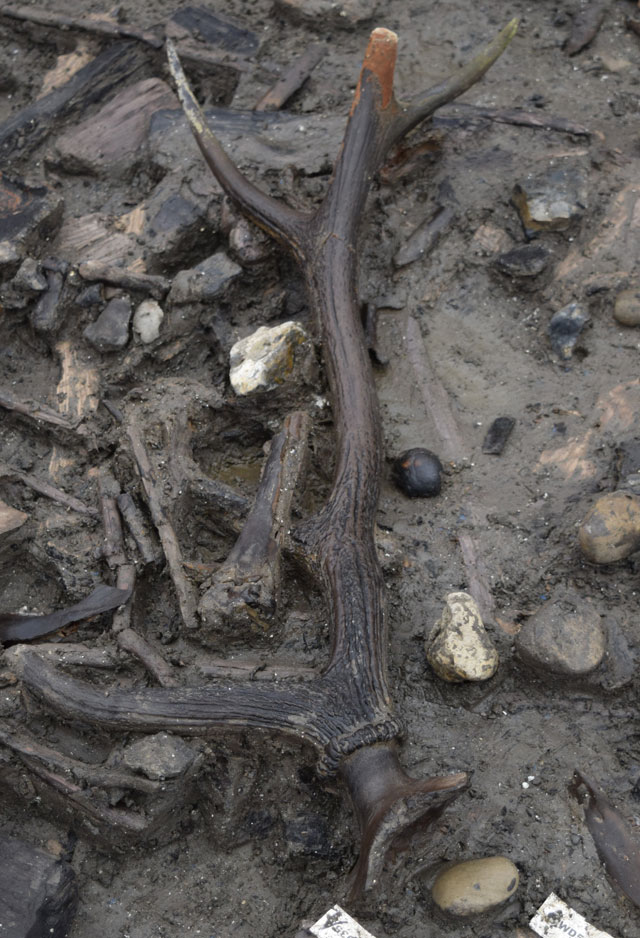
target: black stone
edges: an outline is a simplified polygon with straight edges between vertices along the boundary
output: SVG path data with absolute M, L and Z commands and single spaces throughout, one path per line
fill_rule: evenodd
M 546 269 L 552 256 L 548 249 L 538 244 L 527 244 L 502 254 L 495 261 L 496 268 L 503 273 L 511 277 L 522 278 L 535 277 Z
M 430 497 L 438 495 L 441 489 L 441 479 L 442 465 L 437 455 L 425 448 L 413 448 L 402 453 L 394 462 L 392 468 L 392 478 L 396 486 L 408 497 Z
M 516 423 L 515 418 L 508 416 L 504 416 L 495 419 L 487 431 L 482 447 L 482 452 L 486 454 L 492 454 L 499 455 L 501 454 L 512 431 Z
M 122 297 L 111 300 L 99 316 L 97 320 L 86 328 L 83 333 L 86 340 L 100 352 L 108 352 L 121 350 L 126 346 L 129 336 L 129 324 L 132 314 L 131 303 L 128 297 Z
M 563 360 L 568 360 L 571 356 L 578 339 L 584 327 L 590 320 L 589 313 L 585 311 L 574 302 L 555 313 L 548 326 L 548 334 L 554 352 Z

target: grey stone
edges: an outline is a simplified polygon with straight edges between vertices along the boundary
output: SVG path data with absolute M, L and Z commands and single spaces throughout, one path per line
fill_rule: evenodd
M 543 174 L 530 176 L 516 184 L 513 191 L 512 199 L 520 215 L 526 236 L 533 237 L 540 231 L 549 230 L 566 230 L 581 219 L 587 207 L 587 175 L 582 166 L 574 165 L 553 165 Z
M 21 256 L 15 244 L 9 240 L 0 241 L 0 274 L 6 277 L 11 276 L 15 273 L 20 264 Z
M 241 268 L 235 263 L 223 252 L 218 252 L 191 269 L 180 271 L 175 278 L 167 300 L 168 304 L 174 306 L 197 302 L 207 302 L 221 295 L 227 287 L 241 272 Z
M 563 360 L 570 359 L 579 337 L 585 325 L 590 322 L 590 314 L 576 303 L 571 303 L 554 314 L 548 326 L 548 335 L 554 352 Z
M 525 622 L 515 640 L 516 651 L 522 662 L 541 671 L 576 678 L 592 673 L 601 663 L 606 651 L 606 639 L 599 613 L 586 598 L 572 590 L 561 589 Z
M 155 300 L 148 299 L 143 301 L 137 308 L 133 318 L 133 328 L 140 338 L 143 343 L 147 344 L 156 340 L 160 333 L 160 329 L 164 316 L 163 310 Z
M 477 604 L 469 594 L 464 592 L 454 592 L 447 595 L 445 608 L 441 618 L 427 638 L 425 645 L 428 662 L 441 679 L 454 683 L 465 681 L 482 681 L 491 678 L 496 672 L 499 662 L 498 654 L 491 639 L 485 630 Z
M 20 266 L 13 280 L 13 286 L 20 291 L 33 295 L 43 291 L 47 288 L 48 284 L 46 277 L 43 272 L 38 261 L 31 257 L 27 257 Z
M 170 735 L 166 733 L 160 733 L 144 738 L 127 746 L 123 753 L 123 762 L 134 771 L 140 772 L 151 779 L 172 778 L 177 777 L 185 773 L 194 761 L 196 754 L 192 748 L 180 737 Z
M 126 297 L 120 297 L 111 300 L 100 314 L 97 320 L 86 328 L 83 333 L 86 340 L 100 352 L 108 352 L 121 350 L 126 346 L 129 338 L 129 325 L 132 311 L 130 298 Z
M 442 911 L 457 917 L 478 915 L 501 905 L 514 895 L 519 885 L 519 875 L 517 867 L 506 857 L 495 856 L 466 861 L 450 867 L 438 875 L 432 889 L 432 895 L 435 903 Z

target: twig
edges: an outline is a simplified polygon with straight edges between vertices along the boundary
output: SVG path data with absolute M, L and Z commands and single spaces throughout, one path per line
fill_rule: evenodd
M 138 430 L 134 425 L 130 425 L 127 431 L 147 502 L 162 545 L 176 593 L 180 610 L 184 625 L 190 629 L 194 628 L 196 603 L 194 592 L 184 574 L 181 551 L 175 532 L 162 506 L 158 491 L 158 487 L 146 449 Z
M 73 29 L 100 35 L 123 38 L 132 38 L 158 49 L 162 48 L 163 40 L 153 33 L 110 21 L 80 17 L 69 16 L 34 7 L 3 5 L 0 9 L 0 15 L 7 18 L 50 27 L 65 29 Z
M 118 569 L 117 574 L 116 585 L 118 589 L 126 590 L 133 594 L 136 574 L 135 566 L 131 564 L 123 564 Z M 132 608 L 132 603 L 130 602 L 117 609 L 112 619 L 111 630 L 115 634 L 130 627 Z
M 255 111 L 277 110 L 283 107 L 286 103 L 304 84 L 317 64 L 321 61 L 325 53 L 323 47 L 313 43 L 301 56 L 294 61 L 269 91 L 261 97 L 254 107 Z
M 162 687 L 176 687 L 178 683 L 171 667 L 162 656 L 141 636 L 131 628 L 126 628 L 116 634 L 117 642 L 121 648 L 138 658 L 149 672 Z
M 126 563 L 123 538 L 122 528 L 117 506 L 115 492 L 119 491 L 119 487 L 110 473 L 102 468 L 98 474 L 98 486 L 100 494 L 104 532 L 103 554 L 110 568 L 119 567 Z
M 116 498 L 117 506 L 145 564 L 154 563 L 158 558 L 158 552 L 150 537 L 142 514 L 128 492 L 123 492 Z
M 579 136 L 591 136 L 593 132 L 589 128 L 568 119 L 547 115 L 542 112 L 533 112 L 517 109 L 500 109 L 478 106 L 461 102 L 457 102 L 454 108 L 445 110 L 442 114 L 439 114 L 435 122 L 437 125 L 449 123 L 457 119 L 450 116 L 451 111 L 462 109 L 463 114 L 468 114 L 471 119 L 483 118 L 497 122 L 553 131 Z
M 97 262 L 85 262 L 78 267 L 78 274 L 85 280 L 92 282 L 98 281 L 122 288 L 145 292 L 157 299 L 163 298 L 170 289 L 171 283 L 167 278 L 157 275 L 137 273 L 122 268 L 102 265 Z
M 0 407 L 28 418 L 38 425 L 43 424 L 47 426 L 64 429 L 72 433 L 78 433 L 78 423 L 72 421 L 43 404 L 19 401 L 7 391 L 0 391 Z
M 79 513 L 94 517 L 98 517 L 100 513 L 97 509 L 68 494 L 54 486 L 5 463 L 0 463 L 0 476 L 16 479 L 35 491 Z

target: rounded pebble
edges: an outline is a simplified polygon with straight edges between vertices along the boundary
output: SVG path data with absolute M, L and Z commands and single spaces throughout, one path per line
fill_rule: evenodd
M 464 592 L 455 592 L 447 595 L 445 608 L 440 619 L 427 639 L 425 644 L 427 660 L 438 676 L 449 682 L 456 683 L 464 681 L 483 681 L 492 677 L 496 672 L 499 662 L 498 653 L 484 627 L 477 604 L 471 596 Z
M 427 449 L 421 448 L 412 448 L 401 454 L 394 462 L 392 468 L 392 478 L 397 487 L 408 497 L 430 497 L 438 495 L 441 489 L 441 479 L 442 465 L 437 455 Z
M 494 856 L 481 859 L 466 861 L 449 868 L 438 875 L 432 889 L 433 900 L 441 910 L 455 916 L 464 917 L 483 913 L 502 904 L 515 894 L 519 884 L 519 874 L 516 866 L 506 857 Z
M 622 491 L 618 491 L 599 497 L 581 523 L 578 534 L 579 544 L 583 554 L 590 562 L 598 564 L 610 564 L 625 558 L 640 547 L 640 497 Z
M 515 640 L 516 651 L 523 662 L 537 669 L 570 677 L 579 677 L 594 671 L 601 663 L 606 653 L 606 639 L 598 611 L 590 605 L 587 599 L 572 591 L 567 590 L 557 593 L 526 621 Z
M 618 294 L 615 303 L 613 316 L 620 324 L 630 326 L 636 326 L 640 325 L 640 290 L 636 289 L 627 289 Z

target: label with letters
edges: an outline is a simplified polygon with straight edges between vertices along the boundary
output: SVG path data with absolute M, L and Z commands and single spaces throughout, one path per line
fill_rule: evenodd
M 339 906 L 335 905 L 318 920 L 309 930 L 311 934 L 317 938 L 375 938 L 372 934 L 365 929 Z
M 566 903 L 552 892 L 530 921 L 530 928 L 543 938 L 614 938 L 610 935 L 587 922 L 585 918 L 569 907 Z

